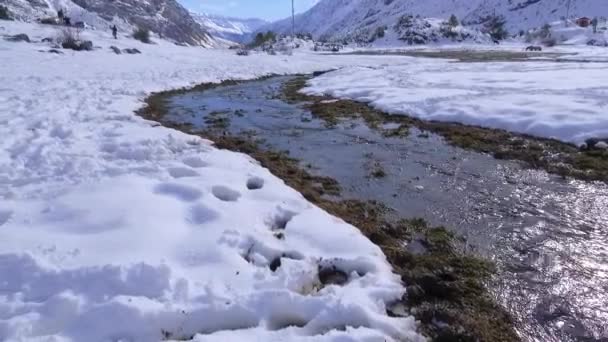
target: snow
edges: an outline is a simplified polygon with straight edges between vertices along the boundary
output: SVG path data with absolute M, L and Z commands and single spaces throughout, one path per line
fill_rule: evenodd
M 587 138 L 608 136 L 608 115 L 606 117 L 608 89 L 606 82 L 608 71 L 605 63 L 608 51 L 590 47 L 579 56 L 568 56 L 572 58 L 581 58 L 587 55 L 598 57 L 601 52 L 604 63 L 547 62 L 537 61 L 525 62 L 457 63 L 446 60 L 425 60 L 409 58 L 410 62 L 399 65 L 384 65 L 371 68 L 355 66 L 327 73 L 310 81 L 304 92 L 311 94 L 328 94 L 338 98 L 347 98 L 365 102 L 381 110 L 396 114 L 405 114 L 429 120 L 450 121 L 502 129 L 544 137 L 555 138 L 568 142 L 581 143 Z
M 214 148 L 211 142 L 175 131 L 137 117 L 133 111 L 143 106 L 142 99 L 151 92 L 232 78 L 249 79 L 270 74 L 303 73 L 355 65 L 401 64 L 402 58 L 296 54 L 292 57 L 261 55 L 240 58 L 231 51 L 181 47 L 160 40 L 149 46 L 130 39 L 111 40 L 109 32 L 84 32 L 82 36 L 101 48 L 91 52 L 46 53 L 50 46 L 40 43 L 14 43 L 0 40 L 0 195 L 0 341 L 158 341 L 193 337 L 195 341 L 367 341 L 403 340 L 422 341 L 412 317 L 397 318 L 386 316 L 387 305 L 403 296 L 405 289 L 380 250 L 352 226 L 314 206 L 248 156 Z M 54 28 L 17 22 L 0 22 L 0 34 L 26 33 L 35 41 L 56 35 Z M 318 284 L 318 268 L 332 266 L 347 272 L 350 280 L 343 286 Z M 114 55 L 108 46 L 134 47 L 142 51 L 141 55 Z M 268 266 L 279 258 L 281 263 L 274 273 Z M 284 239 L 276 238 L 277 231 L 284 233 Z

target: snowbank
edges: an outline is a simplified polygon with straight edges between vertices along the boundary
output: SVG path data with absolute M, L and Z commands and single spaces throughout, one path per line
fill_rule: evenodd
M 314 55 L 238 57 L 232 52 L 179 47 L 163 41 L 151 46 L 124 39 L 114 41 L 108 32 L 85 32 L 83 36 L 102 48 L 91 52 L 48 53 L 45 43 L 14 43 L 0 40 L 0 206 L 0 341 L 158 341 L 193 337 L 198 341 L 269 341 L 424 340 L 416 334 L 414 318 L 388 318 L 385 306 L 403 295 L 404 289 L 380 250 L 353 227 L 314 206 L 247 156 L 214 148 L 210 142 L 156 125 L 132 114 L 149 92 L 232 78 L 252 78 L 273 73 L 301 73 L 350 65 L 379 64 L 375 58 L 318 56 Z M 15 22 L 0 22 L 0 34 L 26 33 L 35 41 L 57 34 L 52 28 Z M 348 284 L 322 286 L 317 278 L 318 268 L 334 266 L 348 273 Z M 142 55 L 115 55 L 108 46 L 137 47 Z M 382 58 L 382 63 L 397 64 L 403 59 Z
M 309 87 L 303 90 L 309 94 L 324 94 L 366 102 L 379 109 L 390 113 L 410 115 L 429 120 L 452 121 L 494 128 L 499 128 L 577 143 L 583 142 L 586 138 L 608 136 L 608 109 L 606 80 L 608 76 L 608 70 L 604 63 L 562 63 L 540 62 L 476 63 L 454 63 L 444 60 L 432 60 L 412 59 L 408 65 L 388 65 L 371 68 L 363 67 L 349 67 L 323 75 L 310 81 Z M 598 48 L 589 48 L 591 56 L 597 56 Z M 602 53 L 605 59 L 608 54 L 605 49 Z

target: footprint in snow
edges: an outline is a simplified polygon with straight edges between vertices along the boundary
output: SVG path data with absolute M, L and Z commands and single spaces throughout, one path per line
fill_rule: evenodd
M 184 167 L 174 167 L 168 169 L 169 174 L 174 178 L 180 178 L 193 177 L 200 176 L 198 172 L 190 168 Z
M 154 191 L 155 193 L 170 196 L 178 199 L 185 202 L 193 202 L 199 199 L 202 195 L 201 191 L 193 187 L 185 185 L 173 183 L 163 183 L 157 186 L 156 186 Z
M 241 193 L 235 190 L 229 188 L 225 186 L 215 186 L 212 188 L 212 192 L 215 197 L 222 201 L 230 202 L 234 202 L 238 200 L 241 196 Z
M 203 160 L 199 157 L 188 157 L 183 160 L 183 163 L 188 166 L 194 168 L 201 168 L 209 166 L 209 163 Z
M 259 177 L 253 177 L 249 178 L 246 185 L 249 190 L 258 190 L 263 188 L 264 186 L 264 179 L 263 179 Z
M 219 213 L 201 204 L 198 204 L 191 207 L 188 215 L 187 220 L 191 223 L 195 225 L 201 225 L 213 221 L 219 217 Z

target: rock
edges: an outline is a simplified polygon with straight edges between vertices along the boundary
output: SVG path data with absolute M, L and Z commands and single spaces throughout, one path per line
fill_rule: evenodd
M 51 49 L 47 51 L 50 53 L 57 54 L 62 54 L 64 53 L 56 49 Z
M 123 49 L 122 52 L 129 54 L 141 54 L 141 51 L 137 50 L 139 49 L 131 48 L 125 48 L 127 49 Z
M 74 50 L 79 51 L 79 45 L 77 41 L 69 40 L 61 43 L 61 47 L 65 49 L 70 49 Z
M 114 46 L 110 46 L 110 49 L 116 54 L 121 54 L 122 52 L 118 47 Z
M 55 40 L 54 39 L 49 37 L 45 37 L 47 38 L 44 38 L 41 40 L 42 42 L 51 43 Z
M 92 41 L 84 41 L 80 43 L 80 50 L 91 51 L 93 50 L 93 45 Z
M 272 272 L 275 272 L 281 265 L 281 261 L 280 257 L 276 257 L 270 264 L 269 267 Z
M 19 34 L 11 36 L 5 38 L 5 40 L 13 42 L 30 42 L 28 35 L 24 34 Z
M 93 49 L 93 45 L 92 41 L 80 41 L 68 40 L 66 41 L 65 41 L 61 44 L 64 49 L 71 49 L 77 51 L 92 51 Z

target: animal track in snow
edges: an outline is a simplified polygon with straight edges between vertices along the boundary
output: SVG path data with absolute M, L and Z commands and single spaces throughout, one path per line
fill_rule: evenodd
M 199 199 L 202 195 L 201 191 L 193 187 L 179 184 L 175 183 L 163 183 L 155 187 L 155 193 L 165 195 L 171 196 L 183 201 L 188 202 L 193 202 Z
M 212 188 L 212 192 L 215 197 L 222 201 L 230 202 L 234 202 L 238 200 L 241 196 L 240 192 L 237 191 L 229 188 L 225 186 L 215 186 Z
M 247 184 L 247 188 L 250 190 L 258 190 L 263 188 L 264 184 L 264 179 L 263 179 L 259 177 L 252 177 L 248 179 Z

